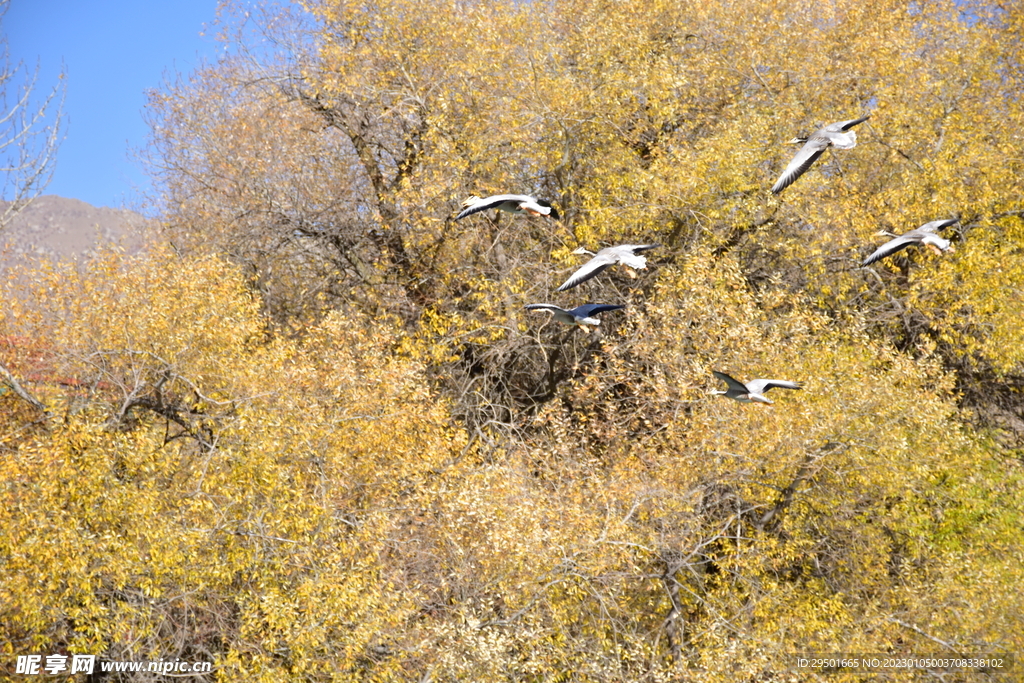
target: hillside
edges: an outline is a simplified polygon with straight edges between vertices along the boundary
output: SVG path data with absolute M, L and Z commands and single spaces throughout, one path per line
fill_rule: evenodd
M 8 268 L 15 262 L 24 262 L 42 257 L 53 259 L 73 258 L 94 253 L 96 245 L 115 242 L 131 252 L 137 250 L 143 242 L 142 231 L 146 221 L 142 216 L 129 210 L 95 207 L 83 201 L 51 195 L 44 195 L 39 197 L 15 218 L 0 235 L 0 268 Z

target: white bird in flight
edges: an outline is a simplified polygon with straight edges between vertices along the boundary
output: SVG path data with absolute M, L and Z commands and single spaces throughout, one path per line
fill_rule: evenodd
M 623 309 L 625 305 L 599 304 L 585 304 L 572 309 L 565 309 L 552 304 L 541 303 L 525 305 L 527 310 L 545 310 L 552 313 L 554 319 L 560 322 L 577 325 L 585 331 L 589 332 L 588 326 L 598 327 L 602 322 L 594 316 L 602 312 Z
M 852 149 L 856 144 L 856 133 L 849 129 L 868 119 L 869 115 L 857 119 L 839 122 L 827 125 L 806 138 L 799 137 L 791 140 L 790 144 L 804 144 L 771 189 L 772 194 L 778 194 L 800 177 L 827 148 L 831 146 L 841 149 Z
M 503 194 L 482 198 L 474 195 L 462 202 L 462 211 L 456 216 L 455 220 L 459 220 L 469 215 L 490 209 L 494 209 L 515 214 L 527 214 L 537 216 L 548 216 L 557 220 L 561 217 L 548 200 L 534 198 L 526 195 Z
M 581 247 L 575 250 L 573 254 L 589 254 L 594 257 L 572 274 L 569 279 L 560 286 L 556 291 L 564 291 L 572 288 L 594 277 L 607 268 L 617 263 L 627 266 L 630 277 L 638 277 L 634 270 L 646 268 L 647 259 L 639 253 L 659 246 L 659 244 L 633 245 L 627 244 L 604 248 L 595 253 Z
M 861 266 L 866 266 L 874 262 L 891 255 L 913 244 L 921 244 L 929 247 L 939 254 L 955 250 L 948 240 L 943 238 L 936 234 L 937 230 L 948 226 L 957 223 L 959 219 L 941 219 L 929 222 L 915 229 L 898 236 L 885 230 L 878 233 L 880 235 L 889 236 L 894 238 L 877 249 L 869 256 L 862 261 Z
M 727 391 L 712 390 L 712 395 L 723 395 L 743 403 L 756 402 L 768 404 L 774 403 L 762 394 L 773 388 L 802 389 L 801 385 L 795 382 L 771 379 L 756 379 L 743 383 L 722 372 L 713 371 L 714 376 L 726 382 L 728 386 Z

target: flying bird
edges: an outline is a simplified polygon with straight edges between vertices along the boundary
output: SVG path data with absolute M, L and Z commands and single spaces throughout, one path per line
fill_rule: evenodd
M 491 196 L 483 199 L 477 196 L 471 196 L 462 202 L 462 211 L 456 216 L 455 220 L 459 220 L 469 215 L 490 209 L 494 209 L 515 214 L 527 214 L 537 216 L 549 216 L 556 220 L 560 218 L 559 214 L 549 201 L 542 199 L 536 199 L 530 196 L 524 195 L 503 194 Z
M 631 278 L 637 277 L 635 269 L 646 269 L 647 259 L 639 253 L 661 246 L 657 244 L 637 245 L 626 244 L 604 248 L 595 253 L 581 247 L 571 253 L 578 254 L 589 254 L 593 257 L 556 290 L 564 291 L 572 288 L 594 277 L 607 268 L 617 263 L 625 265 Z
M 891 255 L 913 244 L 921 244 L 929 247 L 939 254 L 948 251 L 955 251 L 949 240 L 943 238 L 936 234 L 937 230 L 957 223 L 959 219 L 942 219 L 929 222 L 915 229 L 898 236 L 886 231 L 880 231 L 878 235 L 889 236 L 894 238 L 877 249 L 869 256 L 862 261 L 861 268 L 874 262 Z
M 745 384 L 722 372 L 713 371 L 714 376 L 726 382 L 728 386 L 727 391 L 712 390 L 712 395 L 722 395 L 744 403 L 757 402 L 768 404 L 774 403 L 762 394 L 773 388 L 802 389 L 801 385 L 797 383 L 788 381 L 771 379 L 755 379 Z
M 778 194 L 800 177 L 830 145 L 840 149 L 852 149 L 856 144 L 856 133 L 849 129 L 868 119 L 869 115 L 856 119 L 830 124 L 820 129 L 807 138 L 798 137 L 791 140 L 790 144 L 804 144 L 771 189 L 772 194 Z
M 585 331 L 589 332 L 588 326 L 599 326 L 601 321 L 593 316 L 606 311 L 624 309 L 625 305 L 597 304 L 586 304 L 568 310 L 552 304 L 541 303 L 525 305 L 527 310 L 545 310 L 552 313 L 554 319 L 560 322 L 577 325 Z

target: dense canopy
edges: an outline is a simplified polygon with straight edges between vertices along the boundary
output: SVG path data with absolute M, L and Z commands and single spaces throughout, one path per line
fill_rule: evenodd
M 229 55 L 151 94 L 149 160 L 161 228 L 141 255 L 104 251 L 81 266 L 47 265 L 0 280 L 0 363 L 46 410 L 0 388 L 0 644 L 8 661 L 25 652 L 85 652 L 113 659 L 212 660 L 217 680 L 789 681 L 795 652 L 978 655 L 1024 652 L 1024 347 L 1019 334 L 1024 312 L 1024 9 L 987 2 L 607 1 L 318 0 L 260 9 L 227 2 L 219 22 Z M 854 149 L 826 152 L 778 197 L 769 191 L 798 150 L 785 142 L 863 115 Z M 617 265 L 565 292 L 555 291 L 583 262 L 574 249 L 657 244 L 635 279 Z M 774 406 L 717 399 L 715 370 L 743 379 L 770 377 L 799 382 L 802 391 L 773 390 Z M 860 267 L 887 238 L 941 218 L 955 252 L 907 249 Z M 532 302 L 623 305 L 589 334 L 523 309 Z M 549 199 L 559 218 L 481 211 L 454 221 L 466 197 L 504 194 Z M 903 671 L 886 680 L 919 680 L 924 673 Z

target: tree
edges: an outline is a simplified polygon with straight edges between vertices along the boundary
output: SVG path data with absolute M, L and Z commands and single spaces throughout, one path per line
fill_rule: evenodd
M 31 311 L 20 312 L 15 324 L 28 338 L 48 340 L 47 376 L 64 379 L 40 383 L 44 399 L 61 415 L 46 429 L 26 430 L 19 412 L 1 413 L 3 502 L 3 641 L 24 648 L 64 648 L 122 659 L 216 660 L 230 678 L 273 669 L 286 649 L 284 670 L 320 676 L 360 668 L 393 624 L 409 617 L 418 588 L 404 576 L 414 564 L 388 565 L 388 555 L 404 556 L 401 542 L 426 492 L 418 489 L 466 444 L 444 421 L 444 407 L 424 386 L 418 364 L 393 356 L 387 329 L 333 314 L 301 341 L 268 338 L 266 324 L 237 270 L 216 258 L 184 260 L 164 248 L 132 259 L 113 251 L 94 258 L 82 271 L 70 266 L 34 278 L 39 288 Z M 391 591 L 406 580 L 406 591 Z
M 259 29 L 283 50 L 271 56 L 253 42 L 151 97 L 155 164 L 170 242 L 136 261 L 104 256 L 60 288 L 41 283 L 37 307 L 0 320 L 6 333 L 53 343 L 52 359 L 75 384 L 41 387 L 47 405 L 64 407 L 65 424 L 31 428 L 23 412 L 6 418 L 8 459 L 6 511 L 11 637 L 63 647 L 87 633 L 98 652 L 164 651 L 215 658 L 225 677 L 397 680 L 755 681 L 785 678 L 792 652 L 1001 653 L 1021 647 L 1020 534 L 1024 485 L 1013 430 L 975 407 L 992 395 L 1012 418 L 1021 351 L 1012 331 L 1017 302 L 999 306 L 998 293 L 1020 287 L 1017 149 L 1019 17 L 984 4 L 731 3 L 442 3 L 326 1 L 268 10 Z M 857 148 L 825 157 L 778 198 L 767 191 L 793 152 L 776 144 L 824 123 L 864 113 Z M 959 214 L 954 255 L 910 251 L 862 270 L 875 231 L 940 217 Z M 640 241 L 661 243 L 639 279 L 612 268 L 567 294 L 552 291 L 578 263 L 572 249 Z M 555 201 L 563 220 L 484 215 L 452 220 L 465 195 L 525 191 Z M 746 405 L 710 395 L 714 371 L 801 381 L 772 406 Z M 534 301 L 625 303 L 589 335 L 524 312 Z M 36 549 L 98 536 L 110 547 L 89 557 L 85 581 L 79 553 L 49 561 Z M 159 541 L 196 548 L 196 562 L 174 563 Z M 29 568 L 48 562 L 56 584 L 44 593 Z M 81 472 L 91 486 L 68 489 L 68 472 Z M 135 529 L 139 509 L 159 532 Z
M 0 34 L 0 173 L 3 177 L 0 196 L 3 200 L 0 210 L 0 231 L 41 192 L 50 181 L 55 167 L 56 153 L 61 140 L 63 106 L 66 89 L 61 74 L 61 83 L 54 87 L 39 103 L 33 102 L 39 70 L 30 75 L 27 70 L 21 75 L 23 64 L 11 65 L 6 34 Z M 16 395 L 41 411 L 46 408 L 24 388 L 7 368 L 0 364 L 0 382 L 10 387 Z M 0 22 L 7 11 L 10 0 L 0 0 Z

